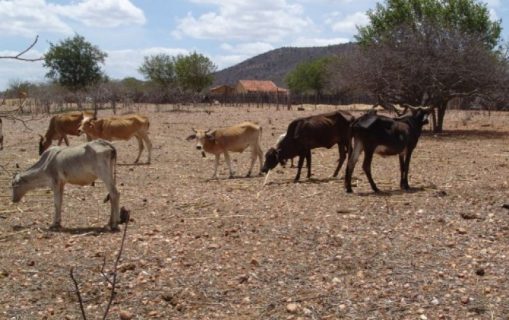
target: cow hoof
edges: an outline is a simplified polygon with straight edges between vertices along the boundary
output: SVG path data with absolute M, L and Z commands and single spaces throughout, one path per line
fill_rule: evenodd
M 60 229 L 62 228 L 60 224 L 52 224 L 49 228 L 49 230 L 54 231 L 62 230 Z
M 245 177 L 248 178 L 251 176 L 251 172 L 248 172 Z
M 112 226 L 108 225 L 104 228 L 108 231 L 113 232 L 119 232 L 120 230 L 120 229 L 117 224 L 117 226 Z
M 347 188 L 346 191 L 346 193 L 353 193 L 353 190 L 351 188 Z
M 229 178 L 230 179 L 234 179 L 234 175 L 230 175 Z

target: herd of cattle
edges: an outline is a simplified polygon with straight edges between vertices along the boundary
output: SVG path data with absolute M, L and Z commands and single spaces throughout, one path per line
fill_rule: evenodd
M 250 176 L 257 158 L 260 164 L 260 174 L 267 173 L 279 164 L 284 166 L 287 160 L 299 156 L 295 181 L 299 181 L 302 167 L 306 159 L 307 177 L 311 178 L 311 150 L 320 147 L 330 148 L 337 144 L 339 152 L 339 160 L 333 176 L 337 176 L 343 163 L 348 158 L 344 184 L 347 192 L 352 192 L 351 180 L 353 171 L 360 154 L 364 151 L 363 169 L 373 190 L 379 192 L 371 174 L 371 163 L 374 152 L 383 156 L 399 155 L 401 177 L 400 185 L 403 190 L 409 190 L 408 173 L 411 156 L 421 134 L 422 128 L 428 121 L 429 110 L 422 108 L 408 108 L 395 118 L 379 115 L 374 111 L 370 111 L 356 118 L 347 112 L 338 111 L 295 119 L 288 126 L 286 133 L 279 138 L 275 146 L 266 151 L 264 162 L 261 145 L 262 127 L 255 123 L 244 122 L 234 126 L 212 130 L 193 130 L 193 134 L 187 137 L 187 141 L 196 140 L 196 147 L 204 155 L 210 153 L 215 155 L 214 179 L 217 175 L 217 171 L 220 155 L 223 154 L 229 169 L 230 177 L 234 177 L 229 152 L 243 152 L 246 148 L 251 148 L 251 163 L 246 176 Z M 105 202 L 110 200 L 111 206 L 109 229 L 116 230 L 120 221 L 119 199 L 120 195 L 116 187 L 115 171 L 117 155 L 115 147 L 108 141 L 117 140 L 128 140 L 134 136 L 138 140 L 139 150 L 135 163 L 139 161 L 142 152 L 146 146 L 148 153 L 148 164 L 151 160 L 152 145 L 148 136 L 149 120 L 144 115 L 132 114 L 98 119 L 92 112 L 71 112 L 52 117 L 45 136 L 41 136 L 39 145 L 40 159 L 26 171 L 16 174 L 12 181 L 12 202 L 18 202 L 29 191 L 36 188 L 49 187 L 53 190 L 54 196 L 55 213 L 51 227 L 57 229 L 61 227 L 61 209 L 64 185 L 67 183 L 79 185 L 89 185 L 99 178 L 104 182 L 108 192 Z M 67 135 L 80 135 L 84 133 L 87 137 L 88 142 L 77 146 L 69 147 Z M 49 148 L 53 140 L 58 140 L 59 146 L 63 140 L 68 147 L 55 147 Z M 3 139 L 0 134 L 0 144 Z

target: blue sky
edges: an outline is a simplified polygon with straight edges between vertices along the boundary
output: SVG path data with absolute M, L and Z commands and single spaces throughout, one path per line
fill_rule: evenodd
M 108 57 L 103 68 L 110 77 L 120 79 L 129 76 L 142 78 L 137 69 L 143 61 L 143 57 L 157 53 L 184 54 L 194 51 L 207 55 L 221 69 L 243 61 L 258 54 L 284 46 L 320 46 L 351 41 L 356 31 L 355 26 L 367 24 L 366 11 L 375 7 L 376 0 L 162 0 L 0 0 L 0 55 L 13 55 L 24 49 L 39 35 L 39 41 L 27 57 L 42 56 L 51 43 L 56 43 L 77 33 L 107 53 Z M 11 81 L 44 81 L 46 70 L 41 63 L 31 63 L 0 59 L 0 90 L 5 89 Z M 509 0 L 484 0 L 490 10 L 492 17 L 503 21 L 503 38 L 509 41 Z

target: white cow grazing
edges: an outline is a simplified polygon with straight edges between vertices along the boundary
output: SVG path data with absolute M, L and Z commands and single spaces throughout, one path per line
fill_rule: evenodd
M 44 187 L 52 188 L 54 195 L 55 214 L 51 229 L 57 229 L 61 227 L 61 211 L 64 185 L 68 183 L 78 185 L 89 185 L 98 178 L 103 180 L 109 193 L 109 197 L 111 204 L 111 212 L 109 226 L 112 230 L 116 230 L 120 219 L 119 206 L 119 193 L 115 185 L 116 150 L 112 144 L 103 140 L 95 140 L 81 145 L 69 147 L 53 147 L 46 150 L 35 164 L 26 171 L 16 174 L 12 182 L 12 202 L 19 202 L 26 193 L 33 189 Z

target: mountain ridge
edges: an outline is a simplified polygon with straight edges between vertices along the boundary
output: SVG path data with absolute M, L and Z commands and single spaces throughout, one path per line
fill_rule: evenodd
M 281 47 L 255 56 L 233 66 L 221 70 L 214 73 L 214 80 L 212 86 L 222 85 L 224 84 L 231 85 L 235 84 L 238 80 L 270 80 L 280 87 L 287 87 L 284 79 L 288 73 L 295 68 L 298 64 L 323 57 L 340 54 L 352 49 L 357 45 L 354 43 L 346 43 L 319 47 Z

